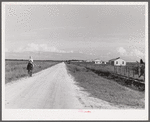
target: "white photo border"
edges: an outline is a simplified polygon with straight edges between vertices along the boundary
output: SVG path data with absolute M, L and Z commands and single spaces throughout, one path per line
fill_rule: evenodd
M 148 73 L 149 75 L 148 68 L 149 68 L 148 63 L 148 53 L 149 49 L 148 44 L 148 2 L 2 2 L 2 52 L 2 120 L 148 120 L 148 114 L 149 106 L 148 102 L 149 90 Z M 145 82 L 145 109 L 138 110 L 136 109 L 126 110 L 122 110 L 118 109 L 116 110 L 110 109 L 112 110 L 92 109 L 87 109 L 92 112 L 88 113 L 83 113 L 78 111 L 80 110 L 76 109 L 64 109 L 66 110 L 58 109 L 5 109 L 5 5 L 11 5 L 9 4 L 14 5 L 12 4 L 19 5 L 43 5 L 47 4 L 52 5 L 58 5 L 62 4 L 69 5 L 145 5 L 145 55 L 146 73 Z

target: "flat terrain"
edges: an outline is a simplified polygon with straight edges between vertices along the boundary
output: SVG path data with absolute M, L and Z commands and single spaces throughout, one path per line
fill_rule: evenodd
M 67 69 L 65 63 L 60 63 L 56 65 L 46 69 L 33 75 L 33 77 L 28 77 L 15 81 L 5 84 L 5 108 L 8 109 L 87 109 L 85 108 L 92 109 L 112 109 L 125 108 L 129 109 L 134 108 L 143 108 L 140 106 L 134 106 L 122 104 L 114 104 L 103 99 L 97 98 L 92 94 L 91 95 L 89 90 L 84 87 L 78 84 L 78 80 L 76 82 L 72 76 L 68 74 Z M 134 92 L 129 90 L 126 90 L 125 94 L 131 92 L 125 96 L 131 95 L 130 98 Z M 104 86 L 103 86 L 98 89 L 104 90 Z M 106 98 L 109 94 L 105 94 Z M 138 101 L 142 103 L 145 101 Z M 86 79 L 82 79 L 85 80 L 86 83 Z M 91 89 L 93 88 L 95 87 L 91 87 Z M 121 99 L 123 98 L 119 98 L 117 99 Z M 114 94 L 114 92 L 111 93 Z M 89 87 L 91 86 L 90 84 Z
M 69 72 L 74 78 L 74 79 L 77 83 L 79 87 L 80 86 L 86 91 L 90 94 L 88 95 L 108 102 L 114 105 L 125 105 L 134 107 L 139 108 L 144 108 L 145 104 L 144 105 L 145 99 L 145 93 L 144 91 L 140 91 L 133 89 L 129 88 L 129 87 L 119 83 L 117 83 L 122 81 L 119 81 L 117 82 L 112 79 L 110 79 L 100 76 L 92 71 L 88 69 L 87 69 L 83 66 L 79 66 L 72 64 L 67 64 L 67 68 Z M 119 78 L 118 80 L 120 80 Z
M 56 65 L 51 68 L 49 68 L 33 75 L 33 77 L 26 78 L 16 81 L 18 82 L 13 82 L 6 84 L 5 91 L 6 91 L 5 96 L 6 94 L 5 104 L 6 102 L 6 108 L 18 108 L 35 109 L 33 108 L 41 109 L 45 109 L 52 108 L 50 109 L 57 108 L 59 109 L 64 108 L 81 108 L 79 101 L 76 99 L 75 98 L 74 88 L 73 83 L 69 78 L 69 76 L 67 74 L 64 63 L 63 63 Z
M 7 83 L 18 79 L 24 77 L 28 76 L 27 70 L 27 66 L 28 62 L 27 60 L 6 60 L 5 63 L 5 83 Z M 35 60 L 34 63 L 34 68 L 33 73 L 36 73 L 42 70 L 52 66 L 60 62 L 56 61 L 51 61 Z
M 129 77 L 131 77 L 135 79 L 137 79 L 144 80 L 144 76 L 142 75 L 139 79 L 138 74 L 138 68 L 136 63 L 129 63 L 128 61 L 126 66 L 116 66 L 118 67 L 108 64 L 96 64 L 93 62 L 71 62 L 71 64 L 76 64 L 74 65 L 85 67 L 93 70 L 98 71 L 105 73 L 114 73 Z

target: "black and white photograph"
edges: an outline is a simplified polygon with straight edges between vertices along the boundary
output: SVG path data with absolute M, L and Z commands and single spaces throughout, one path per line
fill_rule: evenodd
M 2 74 L 2 118 L 5 120 L 60 120 L 111 120 L 148 120 L 148 93 L 149 89 L 148 84 L 148 2 L 2 2 Z

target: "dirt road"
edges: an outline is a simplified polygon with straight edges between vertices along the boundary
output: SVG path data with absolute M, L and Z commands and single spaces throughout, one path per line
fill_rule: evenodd
M 99 108 L 115 108 L 126 107 L 124 106 L 114 106 L 106 102 L 99 99 L 88 97 L 88 93 L 83 91 L 82 90 L 76 83 L 73 79 L 67 72 L 65 63 L 61 63 L 35 74 L 31 77 L 24 78 L 20 80 L 9 83 L 6 84 L 5 91 L 5 108 L 12 109 L 64 109 L 70 109 Z

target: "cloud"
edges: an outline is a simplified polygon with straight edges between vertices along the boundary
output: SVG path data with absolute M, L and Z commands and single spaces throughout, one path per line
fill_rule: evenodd
M 80 50 L 79 53 L 83 54 L 82 50 L 81 52 Z
M 89 55 L 97 55 L 94 53 L 89 53 Z
M 105 55 L 110 55 L 112 53 L 110 52 L 109 52 Z
M 64 53 L 73 53 L 73 51 L 68 51 L 60 50 L 55 47 L 54 46 L 50 47 L 46 44 L 39 44 L 32 43 L 28 44 L 28 45 L 24 47 L 20 47 L 12 51 L 15 52 L 49 52 Z
M 125 51 L 127 50 L 122 47 L 119 47 L 117 50 L 118 53 L 123 56 L 134 56 L 140 58 L 144 58 L 145 54 L 141 52 L 141 51 L 137 49 L 133 49 L 129 51 Z
M 145 54 L 141 52 L 141 51 L 137 49 L 134 49 L 130 52 L 130 56 L 135 56 L 139 58 L 144 58 Z
M 119 47 L 117 50 L 117 52 L 121 55 L 126 55 L 127 53 L 127 52 L 123 47 Z

